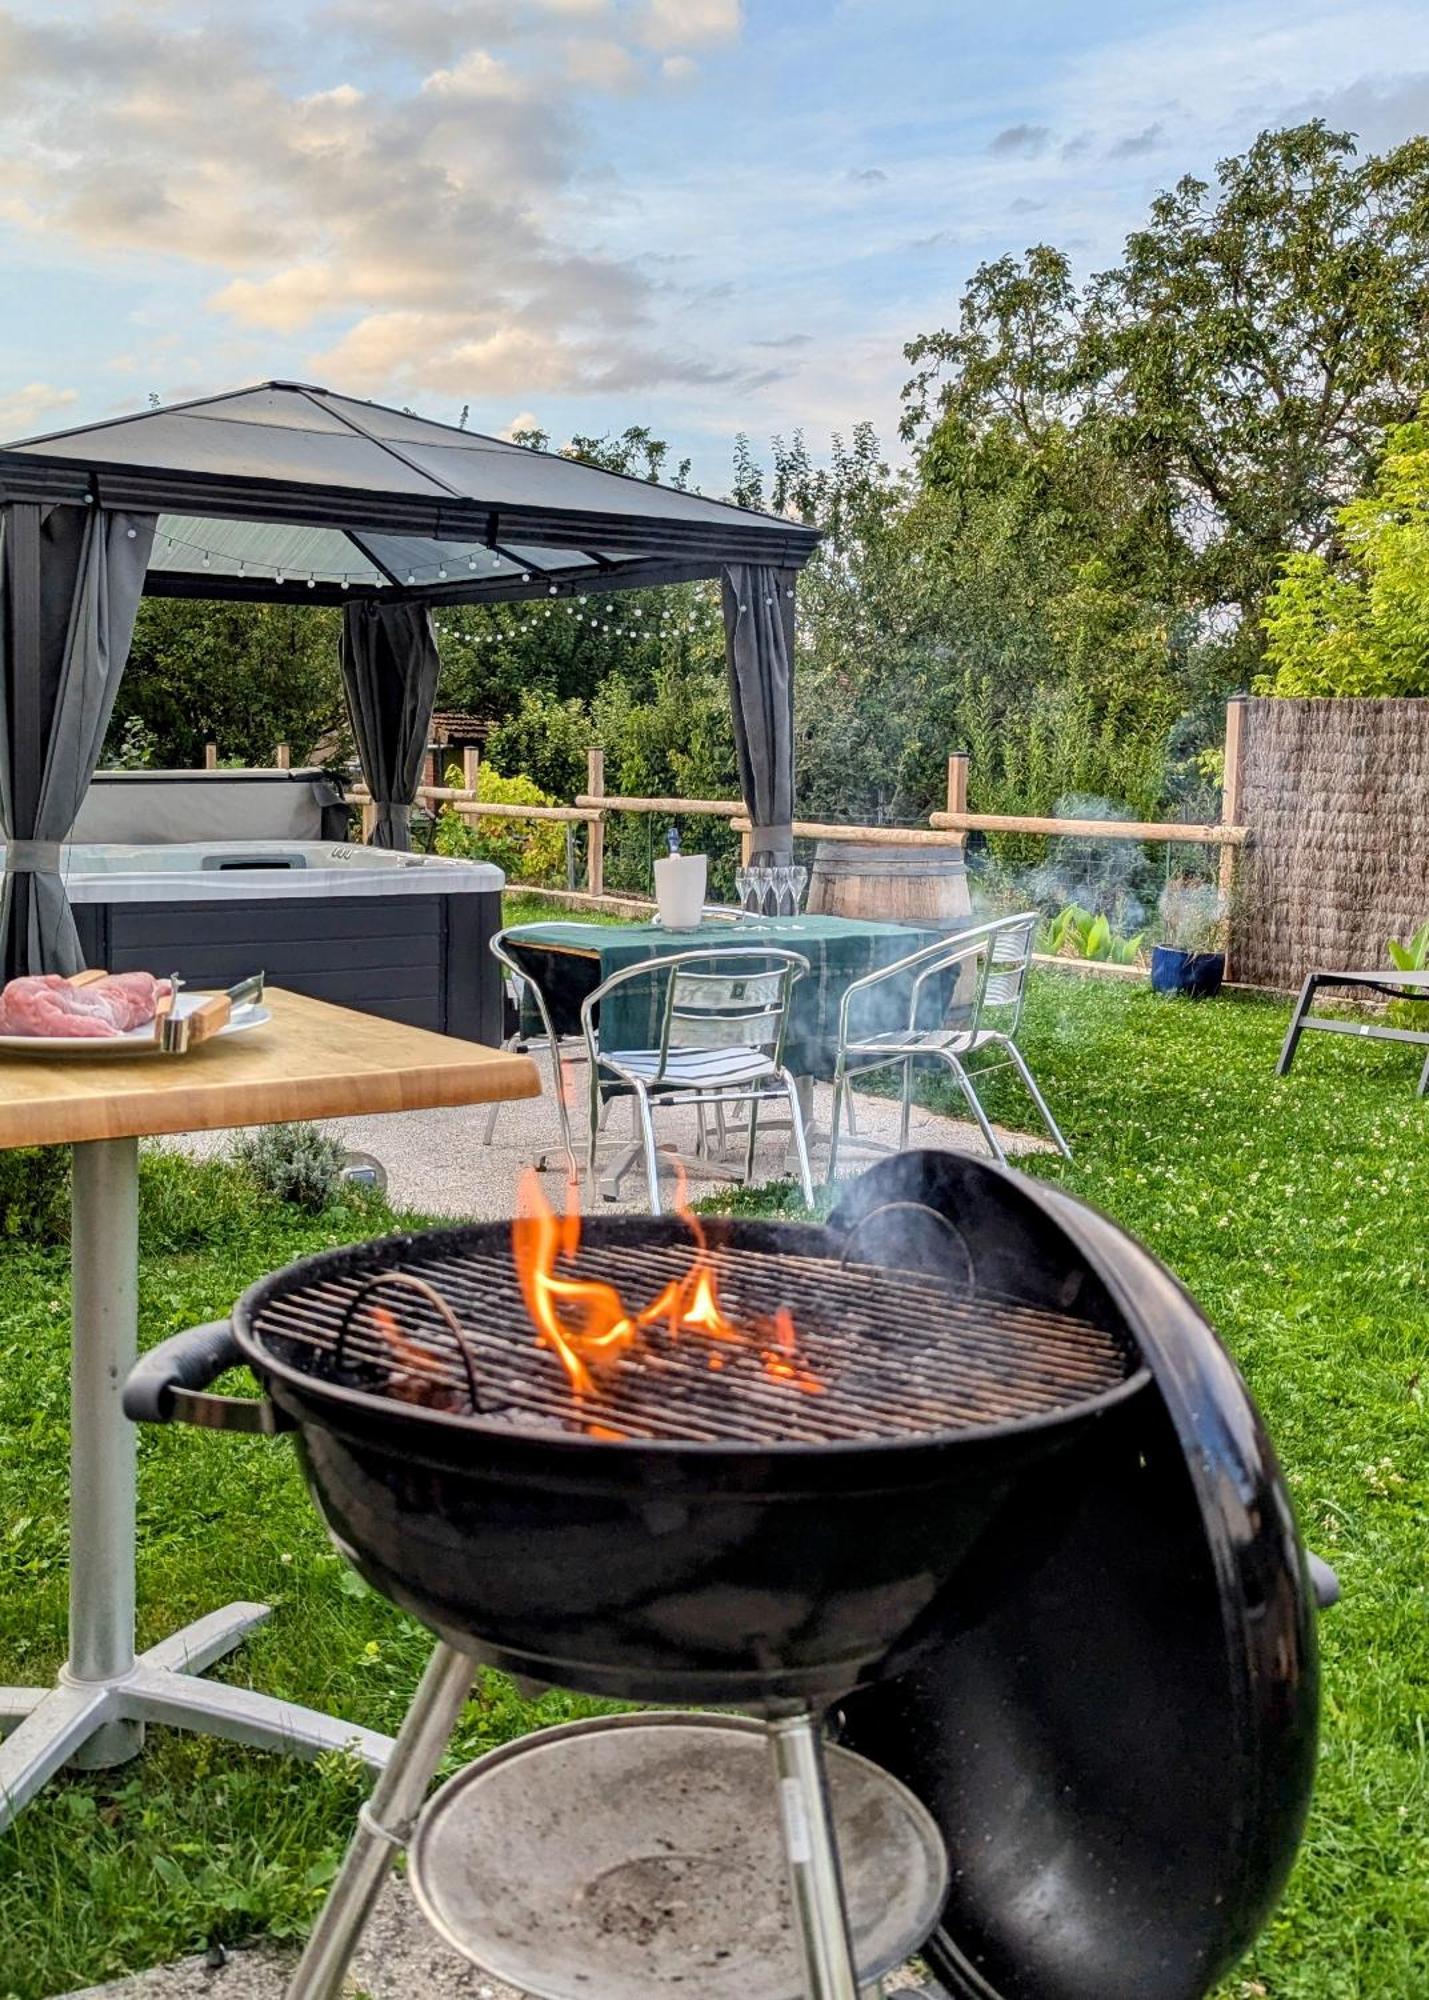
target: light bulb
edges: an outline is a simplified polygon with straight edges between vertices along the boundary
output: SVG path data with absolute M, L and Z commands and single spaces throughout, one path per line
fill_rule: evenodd
M 443 565 L 438 567 L 438 577 L 441 579 L 446 579 L 447 575 L 446 567 Z
M 311 589 L 315 587 L 315 573 L 310 572 L 307 582 L 307 587 Z
M 521 581 L 528 584 L 531 580 L 531 576 L 529 572 L 522 571 L 521 576 Z
M 282 586 L 286 580 L 282 571 L 275 572 L 275 583 Z
M 346 590 L 349 588 L 349 579 L 345 574 L 341 579 L 340 585 L 341 589 Z
M 202 566 L 206 569 L 211 566 L 211 559 L 209 553 L 205 552 L 202 558 Z
M 130 527 L 126 531 L 126 535 L 128 539 L 137 539 L 137 532 L 135 528 Z

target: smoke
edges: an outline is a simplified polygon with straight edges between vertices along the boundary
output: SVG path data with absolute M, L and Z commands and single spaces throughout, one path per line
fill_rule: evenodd
M 1177 875 L 1169 877 L 1173 851 L 1171 846 L 1111 838 L 1066 836 L 1050 840 L 1043 860 L 1020 869 L 986 853 L 978 859 L 978 900 L 993 909 L 1036 908 L 1049 917 L 1073 904 L 1106 918 L 1115 934 L 1128 937 L 1147 930 L 1153 939 L 1177 942 L 1173 929 L 1198 938 L 1213 931 L 1224 915 L 1223 903 L 1212 881 L 1195 870 L 1211 866 L 1199 853 L 1188 857 L 1184 848 L 1176 854 Z M 1067 793 L 1058 798 L 1049 817 L 1116 823 L 1134 818 L 1128 808 L 1099 794 Z M 1185 948 L 1207 948 L 1193 942 Z

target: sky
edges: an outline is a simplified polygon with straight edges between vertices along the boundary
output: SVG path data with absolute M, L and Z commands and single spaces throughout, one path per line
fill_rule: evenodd
M 980 262 L 1046 240 L 1069 251 L 1080 273 L 1107 265 L 1157 189 L 1245 147 L 1262 127 L 1320 115 L 1377 151 L 1429 127 L 1429 0 L 761 0 L 245 0 L 0 0 L 0 437 L 15 438 L 270 378 L 303 380 L 402 406 L 498 435 L 537 422 L 555 441 L 644 423 L 690 457 L 705 490 L 724 490 L 737 431 L 756 442 L 803 427 L 813 449 L 867 417 L 894 448 L 907 339 L 955 321 L 961 285 Z

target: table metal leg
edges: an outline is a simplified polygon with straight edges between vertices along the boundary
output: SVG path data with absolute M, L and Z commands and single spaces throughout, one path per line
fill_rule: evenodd
M 136 1529 L 136 1433 L 121 1409 L 122 1388 L 137 1356 L 137 1140 L 132 1138 L 77 1144 L 73 1149 L 72 1267 L 70 1647 L 66 1676 L 83 1689 L 122 1678 L 134 1664 Z M 142 1724 L 112 1719 L 95 1730 L 74 1758 L 81 1769 L 107 1768 L 135 1756 L 143 1745 Z
M 121 1391 L 137 1350 L 137 1141 L 91 1141 L 74 1147 L 72 1356 L 70 1653 L 52 1688 L 0 1688 L 0 1826 L 3 1830 L 60 1767 L 109 1768 L 138 1754 L 146 1720 L 195 1729 L 259 1747 L 310 1755 L 347 1747 L 371 1767 L 381 1769 L 392 1747 L 390 1738 L 256 1692 L 195 1678 L 269 1614 L 262 1604 L 238 1603 L 209 1614 L 135 1658 L 135 1432 L 121 1411 Z
M 1303 1030 L 1303 1023 L 1310 1010 L 1318 984 L 1317 976 L 1312 973 L 1305 978 L 1289 1024 L 1277 1063 L 1276 1074 L 1281 1077 L 1289 1073 Z

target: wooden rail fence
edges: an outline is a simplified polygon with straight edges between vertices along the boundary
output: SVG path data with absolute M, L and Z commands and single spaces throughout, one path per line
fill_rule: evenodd
M 1220 849 L 1219 878 L 1223 893 L 1231 887 L 1235 853 L 1248 840 L 1248 828 L 1238 822 L 1242 783 L 1242 697 L 1228 703 L 1221 819 L 1212 823 L 1106 820 L 970 812 L 968 808 L 969 755 L 961 750 L 948 757 L 946 806 L 929 814 L 928 828 L 855 825 L 796 820 L 792 829 L 796 838 L 897 848 L 962 845 L 969 831 L 1070 838 L 1195 844 Z M 613 813 L 722 818 L 741 836 L 742 860 L 749 861 L 752 827 L 744 801 L 606 793 L 603 749 L 588 750 L 586 790 L 570 805 L 525 805 L 481 800 L 478 796 L 479 750 L 470 745 L 461 752 L 462 786 L 419 786 L 416 801 L 436 807 L 451 806 L 464 821 L 489 818 L 586 826 L 584 902 L 598 905 L 630 902 L 630 897 L 606 896 L 604 876 L 606 819 Z M 360 783 L 345 795 L 346 802 L 361 810 L 363 840 L 370 839 L 376 817 L 370 794 Z M 289 745 L 278 745 L 275 767 L 290 768 Z M 205 752 L 205 768 L 217 767 L 217 745 L 208 743 Z

